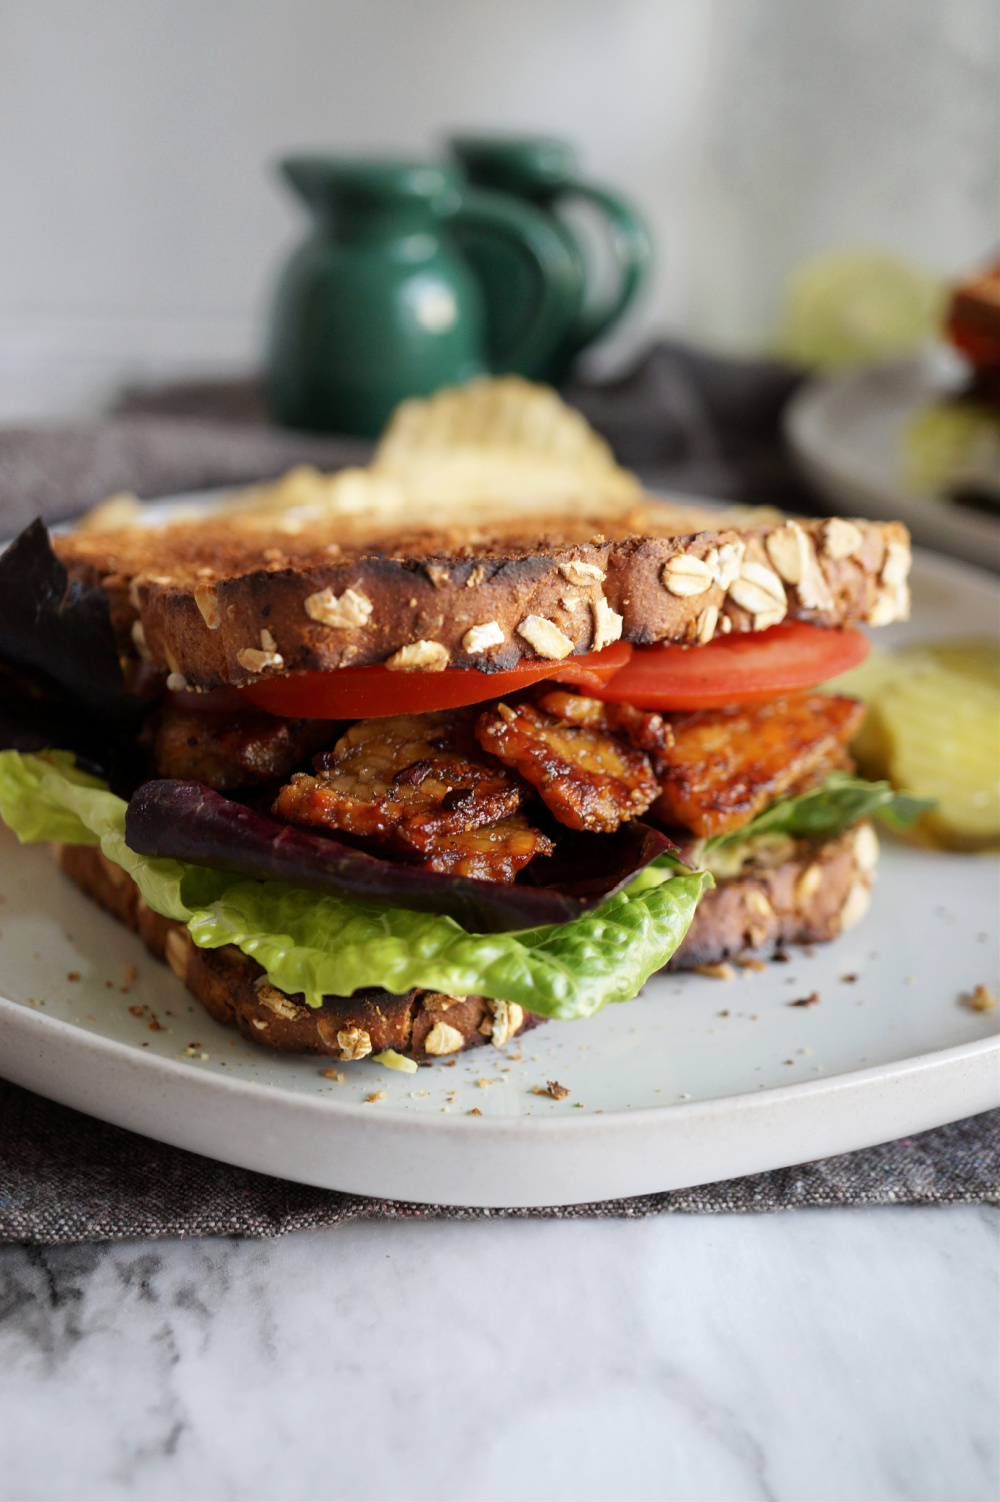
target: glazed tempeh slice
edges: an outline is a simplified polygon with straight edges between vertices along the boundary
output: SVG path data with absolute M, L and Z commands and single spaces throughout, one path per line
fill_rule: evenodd
M 648 759 L 601 729 L 561 720 L 525 702 L 514 707 L 502 702 L 482 714 L 475 728 L 479 743 L 530 782 L 559 822 L 572 829 L 611 833 L 624 821 L 641 816 L 657 796 L 658 786 Z
M 168 707 L 160 712 L 153 736 L 153 760 L 159 777 L 199 781 L 221 793 L 286 776 L 331 740 L 334 727 L 324 721 L 284 719 L 260 713 L 213 715 L 186 712 Z
M 672 716 L 673 744 L 660 757 L 657 769 L 662 791 L 652 811 L 662 822 L 686 828 L 701 836 L 713 836 L 739 829 L 775 799 L 819 785 L 831 771 L 851 765 L 846 748 L 864 717 L 864 705 L 853 699 L 819 694 L 803 694 L 733 710 L 712 710 Z
M 428 852 L 439 839 L 496 823 L 514 814 L 528 793 L 524 783 L 497 760 L 483 755 L 471 732 L 475 711 L 444 711 L 356 721 L 331 751 L 315 758 L 316 775 L 297 774 L 280 793 L 272 811 L 293 823 L 341 831 L 364 838 L 385 841 L 404 851 Z

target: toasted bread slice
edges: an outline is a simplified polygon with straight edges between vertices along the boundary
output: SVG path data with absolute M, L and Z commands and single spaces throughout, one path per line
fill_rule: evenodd
M 291 533 L 273 514 L 61 536 L 54 545 L 72 575 L 105 589 L 121 644 L 198 688 L 249 684 L 265 676 L 383 663 L 392 668 L 433 671 L 448 666 L 500 672 L 526 659 L 556 660 L 597 649 L 620 637 L 634 643 L 704 643 L 721 634 L 761 630 L 788 618 L 834 627 L 853 622 L 884 624 L 908 615 L 909 538 L 902 524 L 840 520 L 771 521 L 744 528 L 720 527 L 718 518 L 645 501 L 597 518 L 561 514 L 470 525 L 404 530 L 375 516 L 337 517 Z
M 423 1063 L 493 1041 L 498 1046 L 543 1020 L 516 1007 L 474 996 L 458 998 L 413 989 L 399 996 L 377 989 L 361 991 L 349 997 L 327 996 L 316 1010 L 268 985 L 262 967 L 232 945 L 211 951 L 196 948 L 185 926 L 154 913 L 145 903 L 132 879 L 95 846 L 53 846 L 55 858 L 67 876 L 99 905 L 139 935 L 153 956 L 164 961 L 218 1022 L 236 1026 L 248 1040 L 281 1051 L 323 1055 L 348 1061 L 390 1049 Z
M 749 867 L 736 877 L 722 880 L 699 901 L 691 926 L 667 967 L 672 970 L 717 963 L 746 956 L 770 955 L 787 945 L 829 941 L 856 924 L 868 909 L 879 845 L 871 825 L 863 822 L 826 843 L 797 842 L 793 854 L 769 867 Z
M 235 1027 L 250 1041 L 281 1051 L 322 1055 L 350 1061 L 388 1048 L 423 1063 L 490 1042 L 499 1045 L 545 1020 L 516 1007 L 472 996 L 459 999 L 415 990 L 396 996 L 380 990 L 362 991 L 350 997 L 325 997 L 322 1007 L 313 1009 L 267 985 L 262 967 L 231 945 L 215 950 L 198 950 L 184 926 L 151 912 L 129 876 L 94 846 L 54 846 L 61 869 L 91 898 L 141 936 L 151 953 L 165 961 L 217 1021 Z M 870 825 L 862 825 L 818 847 L 802 841 L 792 857 L 769 869 L 757 869 L 721 883 L 702 898 L 687 936 L 668 965 L 671 970 L 718 964 L 740 956 L 769 954 L 789 943 L 808 943 L 831 939 L 855 923 L 867 909 L 877 847 Z

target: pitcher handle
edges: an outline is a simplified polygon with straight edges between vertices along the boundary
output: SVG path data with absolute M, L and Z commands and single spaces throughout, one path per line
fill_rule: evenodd
M 627 202 L 617 195 L 582 181 L 573 180 L 564 190 L 564 194 L 590 202 L 602 215 L 608 224 L 614 256 L 619 267 L 620 277 L 618 287 L 611 295 L 594 305 L 582 307 L 567 336 L 568 352 L 575 353 L 597 337 L 626 310 L 646 279 L 652 261 L 652 246 L 650 234 L 642 218 Z
M 483 189 L 465 189 L 459 205 L 447 216 L 448 225 L 476 272 L 476 257 L 493 244 L 517 270 L 508 278 L 507 296 L 486 298 L 486 285 L 497 286 L 495 277 L 477 277 L 483 287 L 486 304 L 487 340 L 492 370 L 537 378 L 564 339 L 580 312 L 583 291 L 580 267 L 559 234 L 542 213 L 504 193 Z

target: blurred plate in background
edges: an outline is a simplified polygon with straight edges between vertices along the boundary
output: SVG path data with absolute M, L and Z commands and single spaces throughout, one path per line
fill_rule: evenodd
M 923 362 L 911 361 L 809 381 L 792 400 L 785 415 L 786 436 L 804 473 L 830 501 L 833 513 L 879 519 L 898 519 L 908 526 L 915 542 L 947 554 L 1000 572 L 1000 520 L 931 496 L 907 495 L 901 484 L 903 430 L 920 408 L 949 393 L 948 381 L 930 370 Z

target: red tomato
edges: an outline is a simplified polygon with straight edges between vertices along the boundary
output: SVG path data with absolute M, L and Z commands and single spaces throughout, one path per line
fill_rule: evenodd
M 493 699 L 523 688 L 543 678 L 575 684 L 589 694 L 595 692 L 628 662 L 634 650 L 629 643 L 619 642 L 599 651 L 557 662 L 526 661 L 511 671 L 487 673 L 474 669 L 445 669 L 437 673 L 392 671 L 381 665 L 345 668 L 328 672 L 309 672 L 265 679 L 239 690 L 246 700 L 274 715 L 322 719 L 356 719 L 458 707 Z
M 694 710 L 757 702 L 811 687 L 858 665 L 871 649 L 867 637 L 855 628 L 831 629 L 793 621 L 775 626 L 762 632 L 733 634 L 715 639 L 706 645 L 689 647 L 670 645 L 637 648 L 630 662 L 604 687 L 590 691 L 594 697 L 610 702 L 625 702 L 650 710 Z

